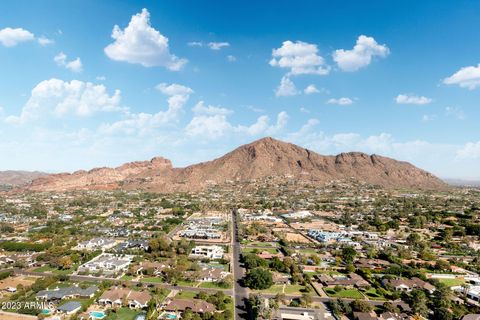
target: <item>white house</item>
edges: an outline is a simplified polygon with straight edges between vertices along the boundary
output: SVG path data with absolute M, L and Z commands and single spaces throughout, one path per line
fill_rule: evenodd
M 213 245 L 211 246 L 197 246 L 193 248 L 190 257 L 195 258 L 219 259 L 223 258 L 224 253 L 224 249 L 220 246 Z

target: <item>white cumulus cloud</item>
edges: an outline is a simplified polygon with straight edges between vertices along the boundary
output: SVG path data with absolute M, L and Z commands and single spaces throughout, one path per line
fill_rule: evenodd
M 476 142 L 469 142 L 467 143 L 459 149 L 458 149 L 456 153 L 457 159 L 463 160 L 468 159 L 475 160 L 480 159 L 480 141 Z
M 54 43 L 55 41 L 52 39 L 47 38 L 44 36 L 40 36 L 37 40 L 40 45 L 42 46 L 46 46 Z
M 333 51 L 333 59 L 341 70 L 351 72 L 356 71 L 361 68 L 365 67 L 371 63 L 373 57 L 385 58 L 389 53 L 389 48 L 385 44 L 379 45 L 373 37 L 369 37 L 364 35 L 360 35 L 357 40 L 354 48 L 350 50 L 340 49 Z
M 430 104 L 433 100 L 424 96 L 420 96 L 404 94 L 399 94 L 395 99 L 396 103 L 399 104 L 404 104 L 423 105 Z
M 83 66 L 80 58 L 78 56 L 76 59 L 69 61 L 67 60 L 67 56 L 62 52 L 58 53 L 54 58 L 55 63 L 59 66 L 63 67 L 77 73 L 82 72 L 83 68 Z
M 270 124 L 270 118 L 265 115 L 258 117 L 256 121 L 250 125 L 233 125 L 228 119 L 227 114 L 223 113 L 211 114 L 213 113 L 206 114 L 202 113 L 193 117 L 185 129 L 185 134 L 190 137 L 200 137 L 208 140 L 212 140 L 229 135 L 239 135 L 244 136 L 245 134 L 250 136 L 269 135 L 273 135 L 283 129 L 288 121 L 288 115 L 284 110 L 277 115 L 276 123 Z
M 214 115 L 201 115 L 193 117 L 190 122 L 185 129 L 187 136 L 203 137 L 209 139 L 215 139 L 225 135 L 228 132 L 232 130 L 232 126 L 225 115 L 219 114 Z
M 39 117 L 52 115 L 56 117 L 61 117 L 71 115 L 83 117 L 91 115 L 98 112 L 109 112 L 123 110 L 120 104 L 121 97 L 119 89 L 113 95 L 109 95 L 105 86 L 77 80 L 73 80 L 69 82 L 53 78 L 49 80 L 45 80 L 36 85 L 32 91 L 30 97 L 21 112 L 20 116 L 10 116 L 6 118 L 7 123 L 21 124 L 41 118 Z
M 210 42 L 209 41 L 208 46 L 211 50 L 221 50 L 223 48 L 229 47 L 230 45 L 230 43 L 226 42 Z
M 296 87 L 292 80 L 289 77 L 285 76 L 284 77 L 283 76 L 279 85 L 275 91 L 275 95 L 278 97 L 285 96 L 293 96 L 299 94 L 299 92 Z
M 141 13 L 132 16 L 128 26 L 123 30 L 117 25 L 113 26 L 112 37 L 115 41 L 107 46 L 104 50 L 105 54 L 111 59 L 117 61 L 123 61 L 135 64 L 140 64 L 146 67 L 161 66 L 173 71 L 178 71 L 187 63 L 187 59 L 182 59 L 170 53 L 168 38 L 164 36 L 158 31 L 153 28 L 150 23 L 150 15 L 147 9 L 144 8 Z
M 101 133 L 108 134 L 123 133 L 131 135 L 135 134 L 139 135 L 143 135 L 161 127 L 177 121 L 182 111 L 190 96 L 194 92 L 191 88 L 177 84 L 172 84 L 162 83 L 156 86 L 156 89 L 168 97 L 168 106 L 167 110 L 163 110 L 153 114 L 149 113 L 133 113 L 127 112 L 124 119 L 111 123 L 106 123 L 101 126 L 100 131 Z
M 311 94 L 319 93 L 321 91 L 317 89 L 315 85 L 311 84 L 309 85 L 304 89 L 304 93 L 308 95 Z
M 8 28 L 1 29 L 0 32 L 0 42 L 3 46 L 8 47 L 13 47 L 20 43 L 29 41 L 33 41 L 35 39 L 35 35 L 29 31 L 22 28 L 14 28 L 6 27 Z
M 223 107 L 207 105 L 203 102 L 205 101 L 199 101 L 192 109 L 192 110 L 195 114 L 214 115 L 228 115 L 232 113 L 233 113 L 233 111 L 229 109 Z
M 316 45 L 300 41 L 294 42 L 288 40 L 283 42 L 282 47 L 272 50 L 272 58 L 269 63 L 271 66 L 276 67 L 284 68 L 289 70 L 289 74 L 293 75 L 308 74 L 312 74 L 325 75 L 329 73 L 329 67 L 325 65 L 325 59 L 318 54 L 318 49 Z
M 353 100 L 347 97 L 343 97 L 336 99 L 337 98 L 332 98 L 327 101 L 327 104 L 347 105 L 351 105 L 353 102 Z
M 471 90 L 475 89 L 478 86 L 480 86 L 480 63 L 476 67 L 472 66 L 464 67 L 459 70 L 449 77 L 445 78 L 443 81 L 444 84 L 451 85 L 457 85 L 463 88 L 467 88 Z

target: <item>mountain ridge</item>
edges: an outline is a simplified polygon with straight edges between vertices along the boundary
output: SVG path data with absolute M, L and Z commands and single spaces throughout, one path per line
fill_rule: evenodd
M 0 171 L 0 185 L 3 186 L 18 187 L 29 183 L 35 179 L 42 176 L 49 175 L 47 173 L 38 171 L 13 170 L 12 170 L 7 170 L 3 171 Z
M 266 137 L 241 146 L 218 158 L 181 168 L 173 167 L 171 161 L 160 156 L 148 161 L 138 161 L 127 163 L 115 168 L 101 167 L 87 171 L 81 170 L 70 173 L 53 174 L 35 179 L 28 185 L 27 189 L 35 191 L 101 190 L 125 189 L 129 190 L 138 189 L 156 192 L 201 191 L 212 185 L 220 185 L 230 181 L 250 181 L 274 176 L 314 183 L 319 185 L 334 180 L 351 179 L 387 187 L 406 187 L 432 189 L 443 188 L 447 185 L 435 176 L 406 162 L 396 160 L 378 155 L 370 155 L 360 152 L 351 152 L 330 156 L 321 155 L 315 152 L 297 145 Z

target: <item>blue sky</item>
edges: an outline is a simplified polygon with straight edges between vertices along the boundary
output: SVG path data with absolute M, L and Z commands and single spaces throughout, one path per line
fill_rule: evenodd
M 356 151 L 380 154 L 411 162 L 440 176 L 469 179 L 480 179 L 480 131 L 477 126 L 480 115 L 480 21 L 475 13 L 480 11 L 480 1 L 370 1 L 366 3 L 355 1 L 260 1 L 247 4 L 242 1 L 1 1 L 0 6 L 0 151 L 0 169 L 44 170 L 49 172 L 70 171 L 100 166 L 115 166 L 128 161 L 148 159 L 158 155 L 171 159 L 177 167 L 217 157 L 239 145 L 266 136 L 271 136 L 304 146 L 323 154 Z

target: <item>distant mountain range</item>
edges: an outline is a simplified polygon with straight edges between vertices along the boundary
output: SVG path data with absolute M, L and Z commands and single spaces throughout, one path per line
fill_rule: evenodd
M 454 186 L 467 187 L 480 187 L 480 180 L 471 180 L 457 179 L 453 179 L 449 178 L 447 179 L 443 179 L 444 181 L 450 185 Z
M 40 172 L 34 171 L 33 172 L 29 171 L 16 171 L 11 170 L 7 171 L 0 171 L 0 186 L 15 187 L 25 185 L 37 178 L 42 177 L 47 175 L 47 173 Z
M 296 145 L 269 138 L 264 138 L 242 146 L 217 159 L 181 168 L 174 168 L 169 160 L 159 157 L 146 161 L 130 162 L 116 168 L 101 167 L 86 171 L 82 170 L 71 173 L 47 174 L 39 172 L 30 172 L 8 171 L 0 173 L 0 184 L 7 184 L 19 186 L 26 190 L 37 191 L 102 190 L 124 189 L 129 190 L 142 190 L 156 192 L 194 191 L 205 190 L 208 186 L 219 185 L 233 181 L 251 181 L 271 177 L 286 181 L 293 179 L 311 184 L 322 185 L 333 180 L 353 179 L 362 182 L 395 188 L 401 187 L 431 189 L 445 188 L 447 185 L 437 177 L 408 163 L 376 155 L 369 155 L 358 152 L 341 153 L 335 156 L 324 156 Z

